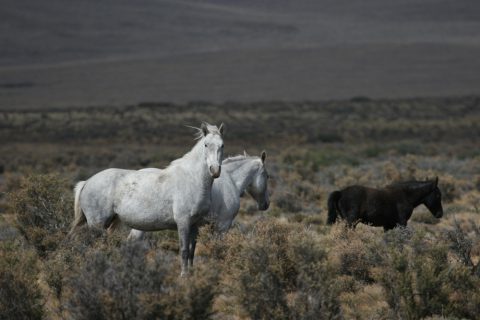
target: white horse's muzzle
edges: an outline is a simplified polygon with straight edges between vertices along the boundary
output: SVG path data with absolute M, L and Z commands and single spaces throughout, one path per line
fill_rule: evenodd
M 210 173 L 213 178 L 218 178 L 220 176 L 221 172 L 221 166 L 219 165 L 211 165 L 209 168 Z

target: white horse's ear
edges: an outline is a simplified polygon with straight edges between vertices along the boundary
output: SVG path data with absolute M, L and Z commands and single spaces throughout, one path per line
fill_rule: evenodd
M 219 131 L 222 136 L 224 135 L 224 131 L 226 130 L 224 130 L 225 126 L 224 128 L 224 123 L 222 122 L 219 127 Z
M 267 151 L 262 151 L 261 156 L 262 163 L 264 163 L 267 155 L 266 152 Z
M 245 149 L 244 151 L 244 157 L 247 157 L 248 155 Z
M 203 134 L 203 136 L 206 136 L 208 133 L 209 132 L 207 126 L 205 122 L 202 122 L 201 127 L 202 128 L 200 128 Z

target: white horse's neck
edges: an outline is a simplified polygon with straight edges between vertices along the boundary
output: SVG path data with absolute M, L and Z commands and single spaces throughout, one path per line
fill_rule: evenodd
M 192 176 L 194 177 L 198 177 L 199 181 L 206 182 L 204 183 L 208 185 L 213 183 L 213 179 L 208 170 L 205 153 L 204 143 L 204 139 L 202 137 L 195 145 L 192 149 L 181 158 L 175 160 L 171 163 L 169 167 L 180 167 L 187 171 L 194 173 Z
M 245 158 L 225 163 L 222 165 L 231 177 L 235 185 L 238 192 L 239 196 L 243 193 L 252 182 L 261 164 L 261 160 L 258 158 Z

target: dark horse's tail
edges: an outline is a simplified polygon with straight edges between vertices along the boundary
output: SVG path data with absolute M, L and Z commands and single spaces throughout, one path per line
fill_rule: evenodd
M 327 224 L 332 224 L 336 222 L 337 216 L 337 203 L 341 195 L 341 191 L 335 191 L 330 194 L 330 195 L 328 199 L 328 217 Z

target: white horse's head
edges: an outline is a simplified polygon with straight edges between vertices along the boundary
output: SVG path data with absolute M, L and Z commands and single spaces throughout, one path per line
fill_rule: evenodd
M 214 178 L 219 178 L 221 171 L 221 164 L 223 160 L 223 155 L 224 145 L 222 137 L 224 129 L 223 123 L 217 128 L 216 126 L 207 124 L 203 122 L 200 129 L 202 136 L 203 145 L 205 152 L 207 166 L 209 170 L 210 175 Z
M 255 175 L 251 184 L 248 186 L 247 191 L 255 200 L 257 202 L 259 210 L 267 210 L 269 206 L 268 185 L 268 180 L 269 176 L 267 170 L 265 166 L 266 152 L 262 150 L 261 157 L 261 165 Z

